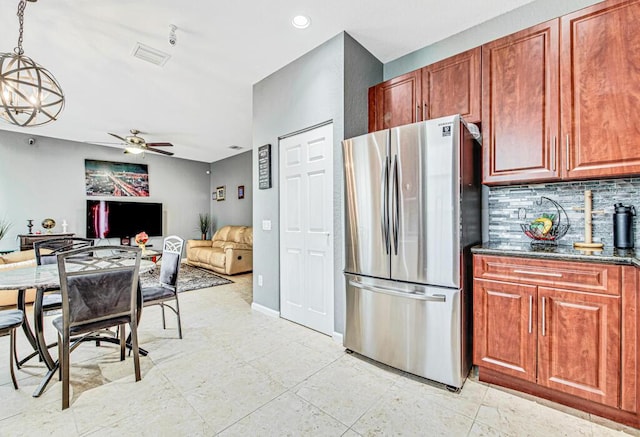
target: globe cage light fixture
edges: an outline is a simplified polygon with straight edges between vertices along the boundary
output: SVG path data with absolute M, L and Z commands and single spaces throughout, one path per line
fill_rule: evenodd
M 43 125 L 56 120 L 64 107 L 64 94 L 59 84 L 50 72 L 25 55 L 22 47 L 23 35 L 24 11 L 26 7 L 26 0 L 20 0 L 18 5 L 19 31 L 18 46 L 14 49 L 14 53 L 0 53 L 0 117 L 9 123 L 24 127 Z M 27 0 L 33 2 L 38 0 Z

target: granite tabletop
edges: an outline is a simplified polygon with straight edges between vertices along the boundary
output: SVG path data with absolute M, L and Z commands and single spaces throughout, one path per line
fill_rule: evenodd
M 471 249 L 472 253 L 477 254 L 504 256 L 515 256 L 529 258 L 554 260 L 563 261 L 577 261 L 624 265 L 632 265 L 640 267 L 640 253 L 637 254 L 633 249 L 629 249 L 625 250 L 605 247 L 603 250 L 587 250 L 577 249 L 570 245 L 533 245 L 526 243 L 496 243 L 486 242 Z

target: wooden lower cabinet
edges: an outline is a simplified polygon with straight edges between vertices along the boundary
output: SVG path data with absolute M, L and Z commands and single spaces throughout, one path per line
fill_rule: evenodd
M 535 286 L 474 279 L 474 364 L 488 368 L 530 381 L 536 381 L 536 334 L 534 330 L 534 305 L 536 290 Z
M 538 384 L 612 407 L 619 407 L 620 379 L 620 297 L 574 292 L 558 289 L 539 287 L 537 300 L 539 311 L 537 353 L 538 368 L 537 379 Z
M 634 267 L 578 262 L 547 262 L 548 268 L 544 268 L 540 260 L 522 258 L 474 255 L 473 361 L 478 367 L 481 380 L 509 387 L 604 416 L 623 423 L 638 427 L 640 423 L 637 394 L 640 389 L 638 351 L 638 301 L 637 294 L 638 278 Z M 597 284 L 607 284 L 607 288 L 595 292 L 584 290 L 598 289 Z M 588 284 L 588 280 L 598 278 L 596 285 Z M 571 272 L 575 275 L 570 278 L 563 272 Z M 485 278 L 499 276 L 500 280 Z M 568 285 L 575 282 L 575 290 Z

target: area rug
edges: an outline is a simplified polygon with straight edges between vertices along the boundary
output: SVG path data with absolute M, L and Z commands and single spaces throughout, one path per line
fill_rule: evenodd
M 182 263 L 178 279 L 178 292 L 211 287 L 221 285 L 232 283 L 233 281 L 223 278 L 213 273 L 208 270 Z M 143 288 L 157 284 L 159 280 L 160 268 L 160 263 L 152 272 L 144 273 L 140 275 L 141 284 Z

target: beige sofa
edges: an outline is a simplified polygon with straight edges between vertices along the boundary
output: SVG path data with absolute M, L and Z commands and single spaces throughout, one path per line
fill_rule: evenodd
M 9 270 L 36 265 L 35 254 L 34 249 L 14 252 L 0 256 L 0 270 Z M 0 306 L 15 306 L 17 303 L 17 290 L 0 290 Z M 35 289 L 27 290 L 26 299 L 27 302 L 33 302 L 35 295 Z
M 209 269 L 222 274 L 231 275 L 252 271 L 252 252 L 253 238 L 252 227 L 242 226 L 224 226 L 217 231 L 213 236 L 211 240 L 188 240 L 187 245 L 187 262 L 192 265 Z

